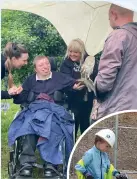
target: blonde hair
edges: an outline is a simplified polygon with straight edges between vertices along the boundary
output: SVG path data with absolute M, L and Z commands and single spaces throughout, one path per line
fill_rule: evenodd
M 12 64 L 11 60 L 13 56 L 14 57 L 18 59 L 20 56 L 21 58 L 21 54 L 24 53 L 28 53 L 27 49 L 25 49 L 25 47 L 23 45 L 15 43 L 9 42 L 8 42 L 5 47 L 3 53 L 3 54 L 5 57 L 6 58 L 5 65 L 7 69 L 9 74 L 8 75 L 8 87 L 10 88 L 14 86 L 14 83 L 12 73 L 11 74 L 12 68 Z
M 84 57 L 86 53 L 84 42 L 80 39 L 78 37 L 77 39 L 73 39 L 68 46 L 67 49 L 65 57 L 68 57 L 69 51 L 79 52 L 81 54 L 80 63 L 82 64 L 84 61 Z
M 36 65 L 37 61 L 44 59 L 47 59 L 49 61 L 48 57 L 40 55 L 36 56 L 33 61 L 34 68 Z

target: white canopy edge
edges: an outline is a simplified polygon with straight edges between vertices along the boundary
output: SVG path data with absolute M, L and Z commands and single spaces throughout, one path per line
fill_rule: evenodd
M 66 42 L 67 46 L 71 40 L 75 38 L 81 38 L 84 42 L 86 46 L 87 51 L 90 55 L 94 55 L 103 49 L 104 42 L 108 35 L 112 30 L 109 25 L 108 15 L 108 11 L 111 3 L 114 3 L 123 7 L 128 8 L 137 12 L 137 1 L 131 0 L 108 0 L 107 2 L 103 0 L 101 1 L 95 0 L 97 1 L 57 1 L 35 0 L 5 0 L 2 9 L 20 10 L 23 11 L 30 12 L 41 16 L 49 20 L 55 27 L 61 35 L 65 42 Z M 137 13 L 135 13 L 135 19 L 137 22 Z

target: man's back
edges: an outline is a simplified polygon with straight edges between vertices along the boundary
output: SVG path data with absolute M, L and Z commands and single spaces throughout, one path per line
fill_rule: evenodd
M 113 31 L 108 38 L 104 47 L 104 51 L 102 56 L 101 58 L 101 62 L 99 66 L 99 73 L 97 77 L 97 86 L 100 92 L 108 92 L 107 96 L 104 102 L 102 102 L 99 108 L 99 112 L 98 117 L 99 118 L 111 113 L 124 110 L 137 109 L 137 102 L 136 98 L 137 94 L 137 82 L 136 84 L 137 78 L 137 27 L 137 23 L 129 23 L 118 29 Z

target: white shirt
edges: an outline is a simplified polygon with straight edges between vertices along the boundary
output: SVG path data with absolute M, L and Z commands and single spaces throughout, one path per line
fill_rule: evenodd
M 52 78 L 52 71 L 49 76 L 48 76 L 44 79 L 42 79 L 42 80 L 47 80 Z M 39 79 L 36 73 L 36 81 L 41 80 L 41 79 Z

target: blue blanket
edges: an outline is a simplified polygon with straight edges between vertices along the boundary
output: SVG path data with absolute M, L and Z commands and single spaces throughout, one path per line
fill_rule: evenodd
M 66 158 L 67 162 L 74 144 L 73 138 L 74 120 L 73 120 L 71 115 L 66 111 L 64 107 L 61 106 L 51 102 L 44 100 L 37 100 L 33 102 L 27 108 L 20 112 L 20 114 L 14 119 L 9 128 L 8 134 L 8 138 L 9 146 L 13 145 L 16 139 L 21 136 L 31 134 L 35 134 L 39 136 L 43 137 L 42 140 L 38 140 L 37 146 L 40 152 L 42 159 L 46 161 L 50 162 L 54 164 L 62 164 L 63 160 L 62 149 L 63 142 L 65 139 L 66 145 Z

